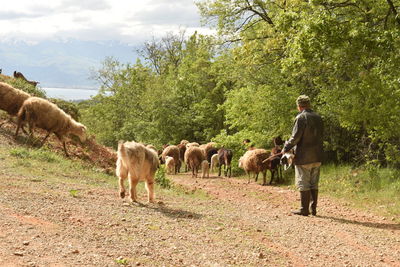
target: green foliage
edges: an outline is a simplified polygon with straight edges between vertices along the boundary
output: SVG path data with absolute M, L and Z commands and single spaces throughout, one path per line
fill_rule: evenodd
M 156 173 L 155 178 L 156 183 L 162 188 L 168 189 L 171 188 L 171 182 L 166 176 L 165 167 L 164 165 L 160 165 Z
M 62 161 L 62 157 L 54 153 L 43 148 L 39 149 L 29 149 L 21 147 L 17 147 L 10 150 L 10 155 L 17 158 L 26 159 L 33 159 L 41 161 L 43 161 L 51 163 L 56 162 L 54 163 L 60 162 Z
M 374 207 L 380 207 L 381 211 L 377 210 L 377 212 L 382 212 L 383 209 L 393 215 L 398 215 L 400 212 L 400 207 L 395 203 L 398 203 L 400 194 L 400 173 L 398 169 L 369 167 L 370 168 L 353 168 L 350 166 L 345 166 L 323 165 L 321 169 L 320 191 L 323 193 L 327 193 L 340 198 L 349 199 L 361 206 Z
M 95 78 L 103 84 L 101 93 L 82 107 L 82 120 L 102 143 L 115 147 L 119 139 L 140 141 L 158 146 L 168 143 L 176 144 L 182 139 L 203 143 L 214 140 L 234 149 L 235 161 L 243 152 L 240 142 L 245 138 L 251 139 L 257 147 L 270 148 L 274 137 L 281 136 L 285 139 L 290 136 L 293 118 L 296 114 L 295 98 L 302 93 L 311 96 L 313 108 L 323 116 L 325 124 L 325 147 L 330 161 L 347 162 L 357 165 L 371 163 L 375 166 L 400 166 L 400 86 L 398 78 L 400 74 L 400 58 L 399 53 L 400 21 L 389 5 L 389 1 L 362 1 L 354 0 L 342 2 L 332 1 L 276 1 L 214 0 L 197 2 L 204 21 L 208 22 L 218 30 L 217 38 L 200 35 L 196 33 L 186 38 L 183 33 L 177 35 L 167 34 L 164 38 L 145 43 L 142 53 L 142 60 L 132 65 L 123 65 L 111 58 L 107 59 Z

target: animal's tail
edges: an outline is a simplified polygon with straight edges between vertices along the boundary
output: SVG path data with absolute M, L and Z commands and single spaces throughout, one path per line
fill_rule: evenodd
M 18 115 L 18 120 L 21 121 L 25 121 L 27 118 L 27 112 L 25 107 L 23 105 L 18 112 L 17 117 Z

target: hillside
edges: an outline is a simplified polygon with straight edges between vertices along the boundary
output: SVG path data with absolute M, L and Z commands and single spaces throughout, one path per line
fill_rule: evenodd
M 91 163 L 89 150 L 74 148 L 71 159 L 65 159 L 55 142 L 54 151 L 33 149 L 23 144 L 26 140 L 20 138 L 15 141 L 12 136 L 12 125 L 0 129 L 0 223 L 1 227 L 0 266 L 400 266 L 400 225 L 386 218 L 352 208 L 346 204 L 322 195 L 320 202 L 319 217 L 290 216 L 290 210 L 298 206 L 297 192 L 286 188 L 269 186 L 263 187 L 255 183 L 247 184 L 247 179 L 211 177 L 207 179 L 193 179 L 187 173 L 168 177 L 176 184 L 172 190 L 156 189 L 157 204 L 147 204 L 144 187 L 140 185 L 139 198 L 143 203 L 132 204 L 118 198 L 117 177 L 104 173 L 103 169 Z

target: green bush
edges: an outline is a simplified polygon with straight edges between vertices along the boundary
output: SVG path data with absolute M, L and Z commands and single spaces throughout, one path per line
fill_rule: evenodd
M 156 173 L 155 178 L 156 183 L 162 187 L 163 188 L 167 189 L 171 188 L 171 181 L 166 177 L 165 173 L 165 167 L 164 165 L 160 165 L 160 166 Z

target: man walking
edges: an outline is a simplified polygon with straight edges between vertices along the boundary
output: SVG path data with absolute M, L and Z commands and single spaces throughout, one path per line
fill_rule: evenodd
M 317 212 L 316 210 L 318 195 L 318 185 L 320 174 L 320 169 L 323 153 L 323 142 L 322 138 L 323 132 L 323 125 L 322 118 L 316 113 L 311 110 L 310 101 L 309 97 L 305 95 L 300 95 L 296 100 L 298 112 L 300 112 L 296 117 L 291 137 L 285 144 L 282 153 L 284 153 L 294 148 L 295 158 L 294 162 L 295 166 L 295 177 L 296 185 L 300 192 L 301 200 L 301 206 L 300 210 L 292 212 L 293 214 L 307 216 L 309 215 L 310 198 L 312 200 L 311 207 L 311 213 L 315 216 Z

